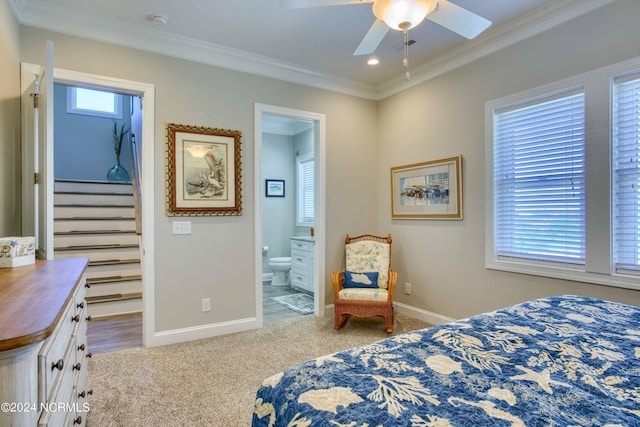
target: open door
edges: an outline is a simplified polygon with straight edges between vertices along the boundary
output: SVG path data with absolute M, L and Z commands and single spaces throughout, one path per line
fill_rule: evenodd
M 36 70 L 23 70 L 23 75 L 35 72 L 35 79 L 23 93 L 23 98 L 28 97 L 34 99 L 26 105 L 33 105 L 33 112 L 23 112 L 23 118 L 26 122 L 25 131 L 30 142 L 24 146 L 23 169 L 23 224 L 22 229 L 23 235 L 35 235 L 38 259 L 53 259 L 53 195 L 54 191 L 53 150 L 53 87 L 54 83 L 53 74 L 53 41 L 47 41 L 46 48 L 46 65 Z

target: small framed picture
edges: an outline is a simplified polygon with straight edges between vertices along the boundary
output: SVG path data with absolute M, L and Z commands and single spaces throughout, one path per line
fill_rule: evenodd
M 265 179 L 265 197 L 285 197 L 285 180 L 281 180 Z

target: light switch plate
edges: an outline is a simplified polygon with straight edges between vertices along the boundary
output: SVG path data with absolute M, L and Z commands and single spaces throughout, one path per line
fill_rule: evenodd
M 173 234 L 176 235 L 190 235 L 191 233 L 191 222 L 189 221 L 175 221 L 172 223 L 173 229 Z

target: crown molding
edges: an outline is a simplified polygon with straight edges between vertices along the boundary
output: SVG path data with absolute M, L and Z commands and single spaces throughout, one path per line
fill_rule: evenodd
M 69 10 L 62 10 L 43 0 L 8 0 L 20 24 L 140 50 L 247 73 L 373 100 L 380 100 L 410 88 L 559 25 L 577 17 L 612 3 L 618 0 L 555 0 L 548 5 L 498 27 L 490 29 L 475 39 L 455 48 L 412 70 L 412 78 L 408 83 L 401 75 L 377 86 L 319 72 L 290 63 L 247 52 L 160 31 L 156 29 L 123 24 L 119 21 L 103 18 L 98 21 L 94 17 Z
M 411 80 L 407 82 L 402 75 L 378 86 L 375 99 L 380 100 L 420 84 L 522 41 L 551 29 L 575 18 L 615 2 L 619 0 L 557 0 L 552 2 L 547 6 L 533 11 L 496 28 L 490 29 L 475 39 L 471 40 L 457 48 L 452 49 L 428 62 L 421 65 L 411 72 Z

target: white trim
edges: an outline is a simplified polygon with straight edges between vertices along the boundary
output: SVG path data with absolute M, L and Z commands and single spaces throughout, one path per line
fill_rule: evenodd
M 613 205 L 609 196 L 609 208 L 607 212 L 600 208 L 602 197 L 594 193 L 606 188 L 611 193 L 610 170 L 606 181 L 592 172 L 594 160 L 606 155 L 608 164 L 612 161 L 609 152 L 611 132 L 610 114 L 611 108 L 610 92 L 612 79 L 617 76 L 640 68 L 640 56 L 631 59 L 590 71 L 552 83 L 529 89 L 494 100 L 485 102 L 485 268 L 490 269 L 572 281 L 640 290 L 640 283 L 636 276 L 612 273 L 612 251 L 611 240 L 612 226 L 611 211 Z M 586 231 L 586 265 L 576 268 L 545 264 L 541 262 L 511 259 L 499 259 L 494 252 L 493 195 L 494 190 L 493 173 L 493 122 L 495 109 L 525 100 L 556 92 L 581 85 L 585 88 L 587 116 L 586 117 L 585 140 L 587 153 L 591 150 L 591 155 L 585 159 L 586 170 L 585 213 L 587 218 Z M 594 117 L 601 122 L 593 123 Z M 607 111 L 598 112 L 598 107 Z
M 163 32 L 156 29 L 124 24 L 118 21 L 102 18 L 98 20 L 93 16 L 57 6 L 41 0 L 7 0 L 21 24 L 155 53 L 299 84 L 374 100 L 380 100 L 424 82 L 526 39 L 549 30 L 575 18 L 612 3 L 617 0 L 555 0 L 529 14 L 513 20 L 502 26 L 490 29 L 478 37 L 440 55 L 412 70 L 411 82 L 405 82 L 403 73 L 392 79 L 377 86 L 322 73 L 293 64 L 246 52 Z
M 234 333 L 247 331 L 258 328 L 258 323 L 256 318 L 238 319 L 237 320 L 177 329 L 158 332 L 154 334 L 153 339 L 154 346 L 159 346 L 172 344 L 207 338 Z
M 322 114 L 258 103 L 254 104 L 254 204 L 255 208 L 254 217 L 254 237 L 255 241 L 254 260 L 256 299 L 256 309 L 257 327 L 263 326 L 262 252 L 262 190 L 262 151 L 263 115 L 268 114 L 313 121 L 315 125 L 314 151 L 315 165 L 315 229 L 314 282 L 314 314 L 322 317 L 325 300 L 325 287 L 324 278 L 325 274 L 326 216 L 326 116 Z

